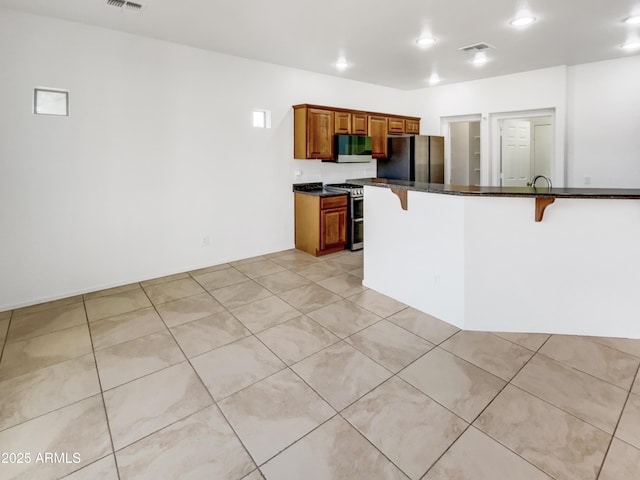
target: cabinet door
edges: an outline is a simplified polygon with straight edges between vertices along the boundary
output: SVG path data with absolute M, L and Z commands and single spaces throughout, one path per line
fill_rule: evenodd
M 334 134 L 351 134 L 351 114 L 347 112 L 334 112 L 335 123 L 335 127 Z
M 366 114 L 353 113 L 351 116 L 351 133 L 355 135 L 368 135 L 368 131 L 367 118 Z
M 320 159 L 333 159 L 334 112 L 328 110 L 312 109 L 308 109 L 307 124 L 307 158 Z
M 347 209 L 343 207 L 334 209 L 321 210 L 320 215 L 320 250 L 324 250 L 335 247 L 346 245 L 347 217 Z
M 382 116 L 372 116 L 374 115 L 368 117 L 368 126 L 369 134 L 372 138 L 372 154 L 373 158 L 386 158 L 388 154 L 387 145 L 387 118 Z
M 408 134 L 419 134 L 420 132 L 420 121 L 418 120 L 406 119 L 405 122 L 405 132 Z
M 405 119 L 389 117 L 388 120 L 388 133 L 393 134 L 405 134 Z

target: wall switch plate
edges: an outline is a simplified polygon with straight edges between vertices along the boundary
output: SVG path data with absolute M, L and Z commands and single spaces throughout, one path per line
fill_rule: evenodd
M 301 179 L 303 175 L 303 171 L 301 170 L 297 170 L 294 172 L 295 180 L 301 180 Z

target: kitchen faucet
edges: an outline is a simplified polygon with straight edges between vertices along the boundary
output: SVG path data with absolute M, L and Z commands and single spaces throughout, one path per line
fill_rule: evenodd
M 546 180 L 548 184 L 548 187 L 549 191 L 552 187 L 552 185 L 551 180 L 547 177 L 543 175 L 536 175 L 533 179 L 532 181 L 527 183 L 527 186 L 531 187 L 535 189 L 536 187 L 536 181 L 540 178 L 542 178 Z

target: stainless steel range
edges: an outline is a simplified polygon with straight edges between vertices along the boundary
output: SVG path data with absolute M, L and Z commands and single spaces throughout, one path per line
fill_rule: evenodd
M 351 250 L 359 250 L 363 248 L 363 235 L 364 231 L 363 214 L 363 186 L 346 183 L 340 184 L 329 184 L 325 185 L 326 190 L 337 192 L 347 192 L 349 197 L 348 220 L 348 229 L 347 244 Z

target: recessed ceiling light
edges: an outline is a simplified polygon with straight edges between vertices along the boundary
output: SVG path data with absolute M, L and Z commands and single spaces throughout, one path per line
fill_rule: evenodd
M 417 38 L 416 42 L 419 46 L 423 47 L 427 47 L 432 45 L 436 42 L 435 38 L 427 36 Z
M 344 70 L 349 67 L 349 65 L 345 58 L 339 58 L 335 64 L 335 67 L 339 70 Z
M 633 50 L 640 49 L 640 41 L 631 41 L 621 45 L 621 49 L 622 48 L 626 50 Z
M 479 66 L 487 63 L 488 59 L 485 53 L 483 52 L 477 52 L 474 57 L 472 61 L 472 63 Z
M 536 18 L 532 16 L 522 16 L 511 20 L 509 24 L 515 27 L 521 27 L 529 25 L 534 22 Z
M 430 85 L 434 85 L 438 84 L 441 80 L 438 74 L 436 73 L 432 73 L 428 80 L 428 81 Z
M 640 24 L 640 15 L 635 15 L 637 16 L 631 16 L 625 19 L 624 22 L 624 23 L 631 24 Z

